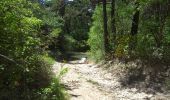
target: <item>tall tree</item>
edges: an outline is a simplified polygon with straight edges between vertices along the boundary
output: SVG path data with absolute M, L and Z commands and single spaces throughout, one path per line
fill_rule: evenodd
M 65 14 L 65 7 L 66 3 L 65 5 L 65 0 L 60 0 L 60 4 L 59 13 L 61 17 L 62 15 L 62 18 Z
M 137 2 L 135 3 L 136 7 L 135 12 L 133 16 L 132 22 L 131 33 L 132 36 L 136 35 L 138 31 L 139 19 L 140 12 L 139 9 L 139 2 Z
M 108 53 L 109 51 L 109 36 L 107 26 L 108 28 L 107 24 L 108 18 L 107 17 L 107 13 L 106 0 L 103 0 L 103 22 L 104 36 L 104 41 L 105 53 Z
M 169 10 L 170 8 L 170 4 L 169 6 L 170 1 L 166 0 L 168 1 L 164 0 L 166 1 L 157 1 L 152 3 L 150 7 L 150 9 L 153 9 L 150 11 L 150 15 L 151 14 L 156 17 L 153 18 L 157 21 L 156 24 L 157 22 L 157 27 L 156 25 L 155 30 L 152 30 L 153 34 L 157 47 L 161 47 L 164 37 L 164 32 L 166 21 L 166 20 L 168 17 Z
M 111 20 L 112 32 L 114 39 L 116 35 L 113 34 L 116 34 L 116 30 L 115 19 L 115 0 L 112 0 L 111 3 Z
M 130 48 L 129 52 L 131 55 L 133 48 L 134 50 L 137 42 L 137 40 L 136 36 L 138 32 L 139 22 L 140 13 L 139 8 L 139 3 L 137 0 L 135 3 L 136 8 L 135 6 L 135 12 L 133 16 L 131 30 L 131 37 L 132 35 L 130 42 Z

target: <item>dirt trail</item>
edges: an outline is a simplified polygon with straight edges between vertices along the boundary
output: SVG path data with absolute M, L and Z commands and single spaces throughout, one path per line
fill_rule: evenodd
M 170 100 L 170 99 L 167 99 L 158 94 L 157 95 L 157 96 L 151 94 L 147 94 L 143 92 L 138 92 L 137 89 L 133 88 L 122 88 L 117 78 L 117 77 L 112 76 L 112 74 L 107 72 L 107 71 L 102 69 L 102 68 L 97 65 L 91 64 L 76 64 L 75 62 L 69 63 L 60 63 L 56 62 L 54 65 L 54 70 L 55 72 L 61 69 L 61 67 L 65 67 L 69 68 L 69 70 L 67 74 L 62 78 L 62 83 L 66 86 L 67 90 L 71 97 L 71 100 Z

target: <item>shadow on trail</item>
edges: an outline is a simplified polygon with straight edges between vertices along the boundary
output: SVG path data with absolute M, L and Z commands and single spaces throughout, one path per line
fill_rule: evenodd
M 73 88 L 72 88 L 69 86 L 65 84 L 62 84 L 62 87 L 66 90 L 70 90 L 71 91 L 75 89 Z M 77 98 L 81 96 L 82 95 L 74 94 L 70 93 L 69 95 L 72 97 L 73 97 Z
M 66 53 L 65 53 L 59 57 L 58 57 L 55 59 L 59 62 L 68 62 L 70 64 L 81 64 L 79 63 L 74 61 L 77 61 L 84 57 L 87 57 L 87 54 L 84 52 L 68 52 Z

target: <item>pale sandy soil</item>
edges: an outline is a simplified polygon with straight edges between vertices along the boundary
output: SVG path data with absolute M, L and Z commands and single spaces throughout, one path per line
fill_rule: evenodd
M 112 73 L 108 73 L 108 72 L 97 65 L 93 64 L 76 64 L 75 62 L 71 63 L 60 63 L 56 62 L 54 65 L 54 72 L 58 73 L 57 72 L 62 68 L 60 67 L 65 67 L 69 68 L 69 70 L 67 74 L 62 77 L 62 82 L 66 87 L 67 91 L 70 95 L 70 99 L 73 100 L 170 100 L 170 96 L 166 96 L 162 94 L 158 94 L 160 93 L 154 95 L 152 94 L 147 94 L 143 92 L 138 92 L 136 88 L 122 88 L 119 82 L 117 77 L 113 76 Z

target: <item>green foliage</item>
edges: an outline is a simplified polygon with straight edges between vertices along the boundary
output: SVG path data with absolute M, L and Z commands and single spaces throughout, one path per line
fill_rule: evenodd
M 128 50 L 129 48 L 128 49 L 129 45 L 130 35 L 122 35 L 124 36 L 120 36 L 118 37 L 117 35 L 117 44 L 118 44 L 116 48 L 115 53 L 114 52 L 115 57 L 120 58 L 128 58 L 129 54 Z
M 59 75 L 53 78 L 50 85 L 49 86 L 49 87 L 43 89 L 42 92 L 41 99 L 44 100 L 50 100 L 48 99 L 53 100 L 68 100 L 69 96 L 68 95 L 65 91 L 64 88 L 60 82 L 61 77 L 67 73 L 68 72 L 68 68 L 63 68 L 59 73 Z
M 59 28 L 54 29 L 50 34 L 50 37 L 58 37 L 62 30 Z
M 60 35 L 61 39 L 60 37 L 59 39 L 64 45 L 60 47 L 61 51 L 81 51 L 84 49 L 85 52 L 88 48 L 87 43 L 86 43 L 88 38 L 88 34 L 87 34 L 89 30 L 89 26 L 91 21 L 91 12 L 88 11 L 90 3 L 90 1 L 88 0 L 77 0 L 70 2 L 72 1 L 65 1 L 65 6 L 64 3 L 62 0 L 56 1 L 58 0 L 50 0 L 52 1 L 47 1 L 47 5 L 49 8 L 51 12 L 52 10 L 55 14 L 59 14 L 63 19 L 63 22 L 62 31 Z
M 169 23 L 169 15 L 166 15 L 165 10 L 164 13 L 160 13 L 160 15 L 156 14 L 158 13 L 153 13 L 157 11 L 155 11 L 149 12 L 151 13 L 149 16 L 149 14 L 145 16 L 144 15 L 141 17 L 140 32 L 137 37 L 138 37 L 137 41 L 136 50 L 136 58 L 141 58 L 139 59 L 145 60 L 148 62 L 155 60 L 156 63 L 161 63 L 166 64 L 164 63 L 168 64 L 169 56 L 169 51 L 168 47 L 169 43 Z M 160 4 L 160 6 L 164 6 L 164 2 L 160 0 L 156 1 L 156 2 Z M 146 4 L 149 5 L 153 5 L 150 7 L 155 6 L 154 1 L 150 2 Z M 146 14 L 147 7 L 146 9 L 145 7 L 142 13 L 145 14 Z M 163 17 L 163 16 L 167 16 L 168 17 Z M 151 7 L 150 9 L 152 9 Z M 157 62 L 158 61 L 160 62 Z
M 165 82 L 165 85 L 168 90 L 170 90 L 170 81 L 168 77 Z
M 68 96 L 65 95 L 68 95 L 65 91 L 60 83 L 60 82 L 58 78 L 54 78 L 52 82 L 51 81 L 51 86 L 48 88 L 46 88 L 42 91 L 46 94 L 43 98 L 43 100 L 50 100 L 48 99 L 53 100 L 68 100 Z
M 44 52 L 42 45 L 46 44 L 48 38 L 53 39 L 51 38 L 57 37 L 61 30 L 58 23 L 53 19 L 41 18 L 37 18 L 40 16 L 35 16 L 35 11 L 39 11 L 40 8 L 38 3 L 32 3 L 31 1 L 23 0 L 1 0 L 0 3 L 0 14 L 1 12 L 0 21 L 0 54 L 2 55 L 0 58 L 0 89 L 1 87 L 0 94 L 0 100 L 7 100 L 12 98 L 12 100 L 46 100 L 48 99 L 41 99 L 42 95 L 42 90 L 50 86 L 50 84 L 54 83 L 56 84 L 53 88 L 56 94 L 64 98 L 64 93 L 60 92 L 60 86 L 58 86 L 59 82 L 58 81 L 52 82 L 52 75 L 51 66 L 55 61 L 50 58 L 46 56 L 48 55 L 42 56 Z M 42 28 L 45 24 L 50 26 L 50 30 L 47 34 L 49 33 L 51 35 L 43 35 Z M 54 98 L 58 100 L 63 100 L 62 98 L 58 98 Z M 56 91 L 55 88 L 59 88 Z M 49 21 L 45 21 L 45 19 L 48 20 Z M 48 46 L 49 44 L 45 45 Z
M 129 34 L 131 30 L 130 31 L 131 27 L 131 22 L 133 14 L 135 10 L 134 11 L 135 5 L 134 7 L 133 1 L 130 1 L 128 4 L 120 0 L 120 1 L 117 2 L 116 13 L 118 14 L 114 17 L 116 17 L 116 27 L 118 36 L 120 34 L 124 35 L 122 34 Z
M 167 59 L 169 59 L 169 45 L 169 38 L 170 40 L 169 33 L 169 14 L 166 5 L 168 2 L 161 0 L 155 0 L 157 1 L 151 0 L 134 0 L 130 1 L 116 1 L 115 12 L 116 24 L 115 22 L 116 28 L 116 34 L 114 34 L 109 30 L 111 30 L 110 9 L 107 9 L 108 13 L 108 28 L 109 34 L 110 50 L 109 57 L 112 58 L 111 56 L 117 57 L 120 58 L 127 58 L 131 57 L 137 59 L 141 59 L 149 62 L 151 60 L 156 59 L 161 61 L 162 62 L 168 62 Z M 97 60 L 101 60 L 104 56 L 103 49 L 104 51 L 103 44 L 103 34 L 102 7 L 96 7 L 96 8 L 93 15 L 93 23 L 90 30 L 88 43 L 90 47 L 90 56 Z M 137 9 L 140 11 L 140 21 L 139 25 L 138 34 L 135 36 L 130 36 L 131 32 L 132 24 L 132 20 L 133 16 L 136 11 L 136 2 L 140 3 Z M 158 5 L 162 7 L 162 9 L 159 9 L 155 10 L 155 9 Z M 134 46 L 133 50 L 132 46 Z M 111 40 L 114 39 L 116 40 Z
M 43 12 L 43 14 L 42 19 L 44 24 L 50 26 L 52 28 L 58 28 L 62 26 L 63 26 L 63 19 L 55 14 L 56 13 L 52 12 L 49 10 L 45 11 L 47 10 L 45 9 L 44 8 L 45 12 Z
M 143 34 L 139 34 L 141 35 L 138 35 L 138 39 L 136 40 L 138 40 L 136 48 L 136 51 L 137 55 L 135 56 L 141 57 L 143 59 L 147 59 L 147 58 L 151 59 L 151 57 L 154 47 L 153 49 L 154 45 L 154 38 L 150 35 L 146 35 L 144 36 Z
M 90 27 L 89 38 L 88 43 L 90 47 L 90 50 L 89 54 L 90 52 L 90 57 L 95 60 L 98 61 L 103 59 L 104 55 L 104 48 L 103 41 L 104 43 L 103 36 L 103 26 L 102 19 L 103 21 L 102 16 L 102 15 L 101 11 L 102 13 L 102 8 L 101 6 L 97 6 L 93 15 L 93 22 L 91 28 Z
M 163 46 L 162 50 L 163 48 L 163 53 L 162 53 L 164 61 L 169 64 L 170 56 L 170 46 L 169 48 L 170 40 L 170 27 L 169 29 L 170 25 L 170 17 L 168 17 L 165 24 L 164 35 L 165 33 L 163 42 Z
M 61 37 L 63 31 L 62 30 L 62 29 L 64 22 L 63 18 L 62 18 L 54 12 L 50 9 L 52 8 L 46 7 L 45 5 L 37 12 L 40 12 L 40 15 L 38 15 L 38 18 L 42 20 L 42 24 L 40 28 L 40 33 L 37 35 L 40 37 L 41 43 L 41 47 L 44 51 L 48 50 L 48 51 L 51 55 L 52 57 L 57 58 L 61 53 L 60 47 L 61 43 L 60 37 Z
M 73 37 L 69 35 L 66 35 L 64 36 L 65 38 L 64 44 L 66 45 L 63 46 L 65 50 L 70 51 L 74 50 L 75 45 L 76 47 L 76 42 L 77 42 Z
M 53 65 L 55 62 L 55 60 L 47 54 L 39 57 L 41 58 L 45 61 L 49 63 L 47 64 Z
M 69 71 L 68 67 L 66 68 L 62 68 L 61 71 L 60 71 L 58 76 L 57 77 L 58 79 L 59 77 L 59 79 Z

